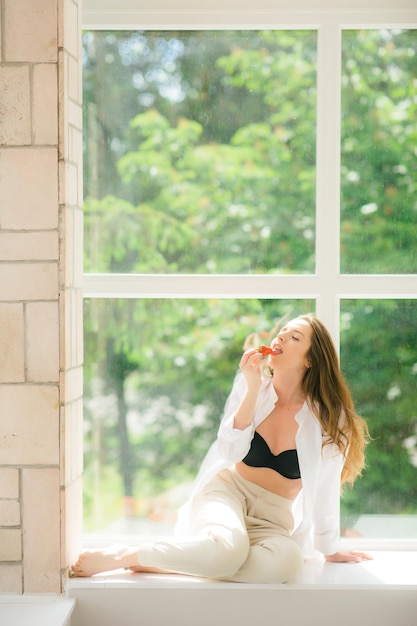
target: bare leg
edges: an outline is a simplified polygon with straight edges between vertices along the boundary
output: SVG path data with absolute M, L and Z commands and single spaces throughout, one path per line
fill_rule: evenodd
M 152 569 L 140 566 L 137 559 L 137 548 L 120 545 L 115 545 L 108 548 L 96 550 L 91 550 L 81 553 L 76 561 L 71 567 L 69 573 L 69 577 L 89 577 L 95 574 L 120 568 L 129 569 L 133 571 L 154 572 L 161 572 L 161 570 Z

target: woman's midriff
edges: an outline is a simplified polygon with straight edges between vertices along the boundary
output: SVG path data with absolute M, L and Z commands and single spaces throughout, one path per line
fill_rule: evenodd
M 281 475 L 276 471 L 269 468 L 261 468 L 249 466 L 242 462 L 238 462 L 235 466 L 237 473 L 245 479 L 254 483 L 259 486 L 280 496 L 289 499 L 294 500 L 302 489 L 302 483 L 301 479 L 288 479 Z

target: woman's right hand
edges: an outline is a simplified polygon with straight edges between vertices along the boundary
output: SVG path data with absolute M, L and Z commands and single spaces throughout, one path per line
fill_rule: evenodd
M 261 387 L 261 355 L 258 349 L 252 348 L 244 352 L 240 361 L 239 367 L 247 382 L 247 389 L 234 416 L 233 427 L 240 430 L 246 429 L 251 423 L 253 419 L 257 402 L 258 394 Z
M 261 385 L 261 367 L 262 357 L 258 349 L 252 348 L 253 349 L 246 350 L 243 354 L 239 364 L 239 367 L 246 379 L 248 386 L 249 387 L 253 388 Z

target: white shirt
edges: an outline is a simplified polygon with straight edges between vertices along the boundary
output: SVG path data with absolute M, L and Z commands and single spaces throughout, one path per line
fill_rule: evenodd
M 340 531 L 340 481 L 344 458 L 335 444 L 324 445 L 321 426 L 305 402 L 295 418 L 299 426 L 296 436 L 296 443 L 302 483 L 302 490 L 294 502 L 293 510 L 294 518 L 294 529 L 292 536 L 300 546 L 306 558 L 313 556 L 315 549 L 326 555 L 333 554 L 338 550 Z M 233 465 L 244 458 L 249 450 L 255 429 L 272 411 L 278 398 L 271 379 L 263 379 L 259 393 L 252 423 L 244 431 L 233 427 L 235 413 L 246 390 L 246 379 L 239 373 L 227 402 L 216 440 L 206 455 L 196 479 L 190 501 L 180 511 L 177 532 L 187 532 L 187 519 L 191 512 L 192 499 L 219 471 Z

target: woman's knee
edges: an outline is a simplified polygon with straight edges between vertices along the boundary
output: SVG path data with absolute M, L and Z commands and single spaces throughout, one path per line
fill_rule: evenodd
M 284 583 L 290 583 L 294 582 L 301 570 L 304 562 L 304 558 L 301 550 L 297 544 L 292 540 L 289 539 L 282 544 L 269 546 L 267 541 L 262 547 L 268 549 L 270 546 L 270 552 L 266 560 L 262 569 L 262 580 L 258 582 L 281 584 Z
M 286 583 L 293 583 L 299 575 L 302 568 L 304 564 L 304 556 L 298 544 L 291 540 L 291 548 L 288 549 L 288 560 L 289 562 L 287 572 L 287 576 Z
M 248 582 L 266 584 L 270 583 L 274 584 L 293 583 L 297 577 L 304 561 L 302 553 L 298 545 L 292 540 L 288 538 L 282 538 L 278 540 L 274 539 L 266 539 L 251 547 L 248 559 L 243 566 L 230 580 L 241 582 Z
M 248 556 L 250 548 L 249 538 L 244 533 L 236 531 L 229 531 L 228 533 L 212 531 L 209 533 L 212 543 L 210 553 L 210 557 L 204 565 L 205 570 L 205 576 L 213 578 L 223 578 L 229 576 L 233 576 L 242 566 Z

